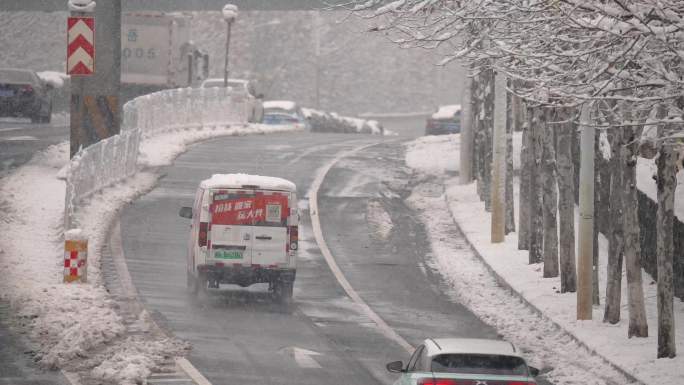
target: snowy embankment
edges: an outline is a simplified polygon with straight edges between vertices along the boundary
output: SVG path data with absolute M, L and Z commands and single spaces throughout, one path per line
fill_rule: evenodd
M 645 384 L 681 385 L 684 377 L 684 357 L 681 355 L 673 359 L 656 359 L 657 345 L 657 316 L 656 287 L 652 278 L 644 271 L 644 291 L 650 334 L 648 338 L 627 338 L 626 284 L 622 285 L 623 319 L 619 324 L 613 325 L 602 322 L 603 306 L 594 307 L 593 321 L 576 321 L 576 297 L 574 293 L 560 294 L 560 278 L 542 278 L 542 264 L 529 265 L 527 252 L 517 250 L 517 233 L 509 234 L 503 244 L 490 244 L 490 214 L 486 212 L 476 193 L 475 184 L 459 185 L 457 179 L 444 174 L 445 170 L 458 170 L 459 135 L 422 138 L 408 144 L 406 163 L 418 171 L 438 179 L 445 186 L 435 194 L 424 194 L 416 190 L 411 198 L 413 205 L 423 211 L 423 218 L 431 234 L 436 267 L 454 287 L 454 296 L 468 306 L 486 322 L 492 324 L 508 339 L 519 345 L 543 365 L 555 368 L 547 375 L 557 384 L 596 384 L 613 383 L 622 384 L 630 382 L 610 366 L 614 366 Z M 454 219 L 481 259 L 458 258 L 458 252 L 450 243 L 446 225 Z M 601 236 L 599 241 L 600 281 L 601 304 L 605 302 L 605 278 L 607 258 L 607 241 Z M 676 335 L 684 336 L 684 303 L 675 299 Z M 489 268 L 505 283 L 528 303 L 521 303 L 490 279 Z M 639 168 L 639 189 L 648 190 L 642 183 L 654 183 L 649 174 L 649 168 Z M 677 191 L 677 212 L 680 217 L 684 206 L 684 188 Z M 679 352 L 684 352 L 684 340 L 679 337 L 677 347 Z M 680 186 L 684 175 L 679 173 Z M 518 139 L 515 151 L 520 151 Z M 516 205 L 518 194 L 516 181 Z M 445 159 L 453 160 L 450 165 Z M 579 346 L 573 339 L 586 347 Z
M 27 164 L 0 181 L 0 206 L 5 214 L 0 222 L 0 289 L 2 299 L 10 303 L 21 324 L 26 327 L 35 353 L 35 360 L 44 366 L 74 372 L 85 372 L 88 376 L 124 384 L 138 383 L 174 355 L 182 355 L 187 346 L 181 342 L 157 333 L 129 336 L 122 318 L 117 313 L 118 305 L 105 288 L 100 267 L 101 250 L 106 238 L 109 224 L 120 208 L 155 185 L 158 175 L 144 171 L 93 196 L 78 212 L 78 222 L 88 236 L 88 284 L 62 284 L 63 232 L 65 182 L 56 177 L 59 170 L 68 163 L 68 142 L 49 148 L 36 156 Z M 252 125 L 171 131 L 143 141 L 140 148 L 142 165 L 157 166 L 168 164 L 192 143 L 215 137 L 231 135 L 261 134 L 295 130 L 289 126 L 279 127 Z M 141 316 L 138 322 L 144 324 L 150 321 Z

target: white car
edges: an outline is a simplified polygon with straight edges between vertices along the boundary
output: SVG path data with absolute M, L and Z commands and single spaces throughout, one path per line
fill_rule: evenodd
M 429 338 L 417 347 L 405 367 L 401 360 L 387 364 L 387 371 L 402 374 L 394 385 L 537 385 L 534 377 L 539 374 L 539 370 L 527 365 L 519 350 L 512 344 L 506 341 L 487 339 L 453 338 L 441 338 L 435 339 Z
M 234 91 L 245 94 L 252 100 L 252 111 L 250 115 L 249 122 L 256 123 L 261 123 L 264 114 L 263 95 L 257 92 L 253 82 L 245 79 L 241 79 L 229 78 L 227 84 L 228 87 Z M 225 82 L 223 78 L 210 78 L 203 81 L 200 86 L 201 88 L 224 87 Z

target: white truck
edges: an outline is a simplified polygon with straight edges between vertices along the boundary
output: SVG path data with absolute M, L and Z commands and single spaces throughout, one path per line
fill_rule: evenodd
M 187 252 L 187 281 L 189 291 L 194 294 L 209 289 L 218 289 L 220 284 L 234 284 L 244 287 L 257 283 L 269 283 L 269 289 L 280 302 L 289 302 L 292 297 L 297 261 L 299 212 L 297 203 L 296 186 L 291 182 L 280 178 L 241 174 L 217 174 L 201 182 L 197 190 L 193 207 L 181 207 L 179 215 L 192 220 Z
M 201 51 L 191 40 L 191 24 L 192 16 L 183 13 L 145 12 L 125 13 L 122 20 L 121 63 L 121 80 L 124 97 L 171 88 L 191 86 L 197 84 L 207 77 L 208 71 L 208 55 Z

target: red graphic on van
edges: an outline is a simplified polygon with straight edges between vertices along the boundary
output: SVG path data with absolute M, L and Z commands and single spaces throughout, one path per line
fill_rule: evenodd
M 288 197 L 285 195 L 257 195 L 246 197 L 230 196 L 226 199 L 216 200 L 216 198 L 210 206 L 210 211 L 212 215 L 212 224 L 217 225 L 276 225 L 281 224 L 285 227 L 289 210 L 288 205 Z

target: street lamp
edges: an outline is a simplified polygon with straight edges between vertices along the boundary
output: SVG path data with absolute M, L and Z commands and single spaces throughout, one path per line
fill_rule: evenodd
M 222 10 L 223 17 L 226 22 L 227 26 L 226 44 L 225 53 L 224 78 L 224 87 L 227 87 L 228 83 L 229 67 L 228 65 L 229 61 L 229 53 L 231 30 L 232 24 L 238 16 L 238 6 L 231 4 L 226 4 Z

